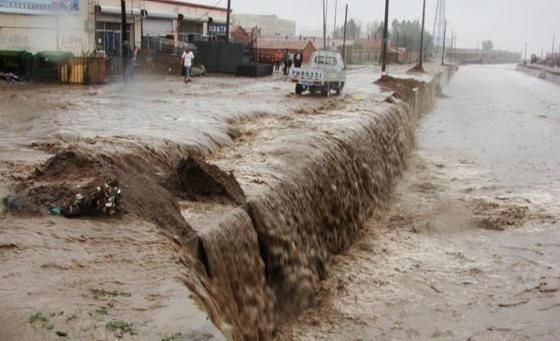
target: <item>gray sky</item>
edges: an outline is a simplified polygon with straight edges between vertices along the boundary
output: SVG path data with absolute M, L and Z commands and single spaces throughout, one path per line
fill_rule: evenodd
M 529 45 L 529 51 L 540 55 L 542 47 L 548 52 L 552 47 L 552 35 L 556 34 L 560 41 L 560 0 L 447 0 L 447 16 L 451 30 L 457 34 L 459 47 L 477 47 L 481 40 L 491 39 L 498 48 L 520 51 L 526 41 Z M 298 33 L 320 33 L 322 25 L 321 6 L 323 0 L 231 0 L 234 12 L 239 13 L 264 14 L 274 14 L 297 21 Z M 346 1 L 350 7 L 349 18 L 354 18 L 364 23 L 383 19 L 384 0 L 338 0 L 338 22 L 342 23 Z M 420 19 L 422 0 L 391 0 L 390 20 L 396 19 Z M 436 0 L 427 0 L 427 15 L 426 22 L 427 30 L 431 32 Z M 329 0 L 329 30 L 332 30 L 335 0 Z M 197 2 L 214 5 L 220 0 L 191 0 Z M 226 6 L 228 0 L 222 0 L 219 6 Z

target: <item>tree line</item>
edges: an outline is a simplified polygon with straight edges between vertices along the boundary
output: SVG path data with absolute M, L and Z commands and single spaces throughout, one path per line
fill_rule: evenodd
M 394 46 L 402 47 L 411 50 L 415 50 L 419 48 L 420 44 L 421 23 L 417 20 L 405 20 L 399 21 L 395 19 L 390 26 L 389 37 Z M 360 38 L 375 39 L 382 39 L 384 22 L 375 21 L 368 23 L 364 28 L 360 22 L 350 18 L 347 24 L 347 39 L 352 40 L 356 40 Z M 433 42 L 432 35 L 425 31 L 424 34 L 424 50 L 430 50 L 433 46 Z M 342 39 L 344 32 L 344 26 L 340 26 L 334 31 L 334 39 Z

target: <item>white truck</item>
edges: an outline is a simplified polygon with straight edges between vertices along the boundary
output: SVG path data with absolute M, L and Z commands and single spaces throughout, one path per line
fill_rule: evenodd
M 344 62 L 340 53 L 329 51 L 315 51 L 312 55 L 307 64 L 301 68 L 292 68 L 290 74 L 290 78 L 292 82 L 296 83 L 295 93 L 300 96 L 304 91 L 309 90 L 312 94 L 318 91 L 325 96 L 330 96 L 331 91 L 335 91 L 338 96 L 343 89 L 346 81 L 346 74 Z

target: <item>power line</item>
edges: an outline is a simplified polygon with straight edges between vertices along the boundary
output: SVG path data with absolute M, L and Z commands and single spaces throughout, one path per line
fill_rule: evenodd
M 208 16 L 212 10 L 214 10 L 218 9 L 218 6 L 225 0 L 218 0 L 216 4 L 214 6 L 210 6 L 213 8 L 209 10 L 204 14 L 199 17 L 194 20 L 197 21 L 204 18 Z

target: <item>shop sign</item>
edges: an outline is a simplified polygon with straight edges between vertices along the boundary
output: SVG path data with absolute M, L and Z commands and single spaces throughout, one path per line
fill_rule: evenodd
M 6 13 L 23 14 L 50 15 L 54 15 L 62 13 L 78 13 L 80 8 L 80 0 L 0 0 L 0 12 Z

